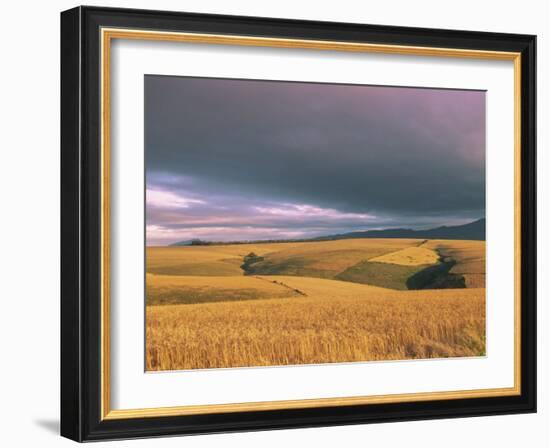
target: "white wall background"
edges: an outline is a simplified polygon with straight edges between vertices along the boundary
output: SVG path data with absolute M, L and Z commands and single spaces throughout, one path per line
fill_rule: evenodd
M 5 2 L 2 6 L 0 92 L 1 135 L 0 158 L 0 259 L 2 311 L 0 321 L 0 440 L 4 446 L 69 446 L 72 442 L 58 437 L 59 389 L 59 49 L 59 11 L 78 5 L 70 0 Z M 156 0 L 110 1 L 87 1 L 96 5 L 274 17 L 525 33 L 538 35 L 538 101 L 539 287 L 539 414 L 533 415 L 493 417 L 324 428 L 118 442 L 107 446 L 166 447 L 184 444 L 190 447 L 322 446 L 347 445 L 430 447 L 498 446 L 502 448 L 521 445 L 543 447 L 550 441 L 550 395 L 544 377 L 548 369 L 548 358 L 542 356 L 550 337 L 550 332 L 542 329 L 541 321 L 548 318 L 543 299 L 550 291 L 550 272 L 543 252 L 550 250 L 550 236 L 542 230 L 550 225 L 550 208 L 546 194 L 550 188 L 550 176 L 543 176 L 550 168 L 550 159 L 544 151 L 548 133 L 544 125 L 550 121 L 550 96 L 545 80 L 549 77 L 550 12 L 543 1 L 479 1 L 443 2 L 435 0 L 376 2 L 289 0 L 262 2 L 251 0 Z

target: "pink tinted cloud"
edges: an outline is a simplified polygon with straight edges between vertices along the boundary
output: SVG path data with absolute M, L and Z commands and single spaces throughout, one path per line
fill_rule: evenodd
M 313 204 L 253 200 L 240 197 L 208 195 L 208 197 L 185 191 L 171 191 L 163 187 L 154 186 L 147 189 L 147 222 L 146 233 L 148 245 L 164 245 L 183 240 L 198 239 L 213 241 L 226 241 L 305 238 L 365 227 L 377 222 L 377 217 L 371 214 L 342 211 Z
M 375 216 L 366 214 L 358 213 L 341 212 L 331 208 L 322 208 L 317 206 L 305 204 L 292 204 L 286 203 L 279 206 L 260 206 L 254 207 L 259 213 L 267 215 L 272 215 L 283 218 L 312 218 L 336 220 L 342 219 L 349 220 L 358 219 L 362 221 L 375 218 Z
M 176 193 L 164 190 L 151 189 L 147 189 L 146 194 L 146 203 L 148 207 L 163 208 L 188 208 L 193 205 L 198 204 L 205 204 L 205 200 L 191 198 L 182 196 Z

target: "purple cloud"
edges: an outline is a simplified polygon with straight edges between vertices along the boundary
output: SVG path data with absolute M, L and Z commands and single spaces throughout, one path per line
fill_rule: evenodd
M 435 225 L 464 223 L 485 216 L 485 92 L 475 91 L 198 78 L 145 76 L 146 109 L 145 118 L 147 205 L 147 244 L 167 244 L 183 239 L 235 240 L 250 239 L 300 238 L 375 228 L 402 226 L 421 228 Z

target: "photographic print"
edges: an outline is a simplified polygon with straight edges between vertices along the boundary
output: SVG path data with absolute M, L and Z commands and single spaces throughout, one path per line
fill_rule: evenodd
M 86 441 L 297 428 L 537 412 L 536 143 L 536 35 L 421 28 L 80 6 L 61 13 L 61 335 L 60 432 L 65 438 Z
M 486 355 L 485 250 L 485 91 L 236 79 L 145 75 L 146 279 L 146 371 L 297 365 L 479 356 Z

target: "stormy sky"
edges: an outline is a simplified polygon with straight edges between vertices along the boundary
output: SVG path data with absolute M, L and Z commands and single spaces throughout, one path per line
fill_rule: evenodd
M 302 238 L 361 230 L 395 227 L 426 228 L 443 224 L 460 224 L 485 216 L 485 92 L 475 91 L 331 84 L 153 76 L 147 75 L 145 81 L 146 233 L 148 245 L 164 245 L 196 238 L 219 241 Z

